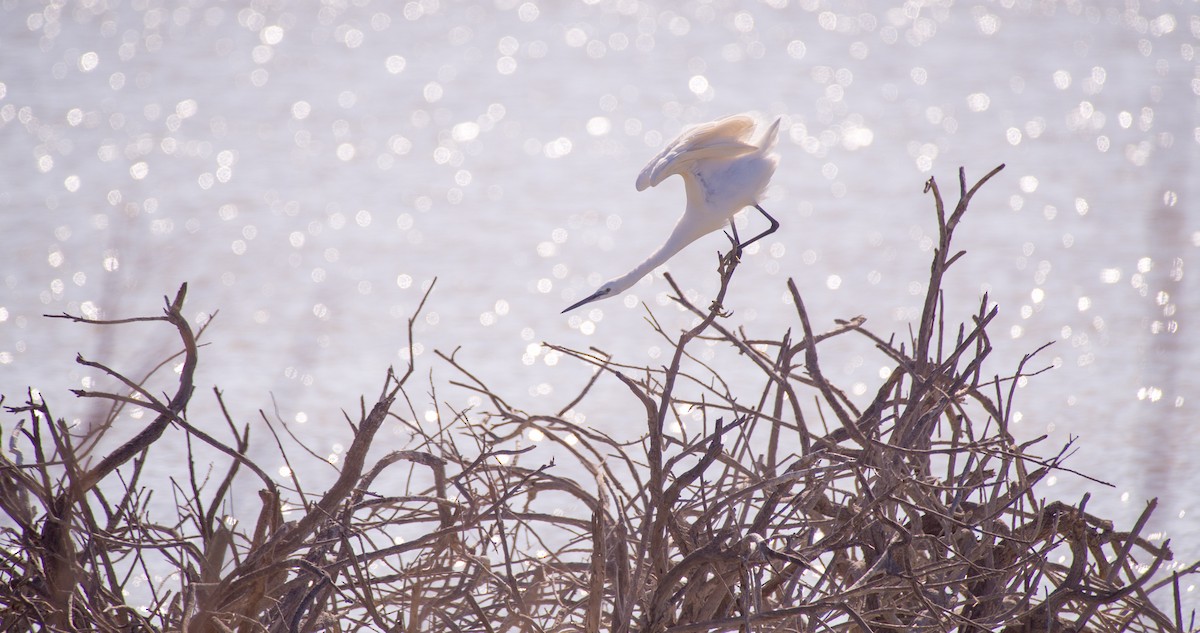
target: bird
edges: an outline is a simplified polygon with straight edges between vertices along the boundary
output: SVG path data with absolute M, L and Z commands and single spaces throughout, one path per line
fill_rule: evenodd
M 686 207 L 666 241 L 645 260 L 626 273 L 603 283 L 595 292 L 565 309 L 564 313 L 594 301 L 619 295 L 692 242 L 729 224 L 734 234 L 737 256 L 748 245 L 774 232 L 780 224 L 759 205 L 759 199 L 777 168 L 779 157 L 774 151 L 781 119 L 777 117 L 757 140 L 751 140 L 759 122 L 751 114 L 737 114 L 689 128 L 668 145 L 643 168 L 635 183 L 639 192 L 659 184 L 670 176 L 678 175 L 685 181 Z M 732 217 L 742 209 L 753 205 L 770 223 L 770 228 L 743 243 L 738 243 Z

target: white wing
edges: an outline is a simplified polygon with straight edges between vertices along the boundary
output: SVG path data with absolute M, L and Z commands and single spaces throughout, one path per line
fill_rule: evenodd
M 670 176 L 676 174 L 683 175 L 688 166 L 696 160 L 718 158 L 733 158 L 758 150 L 757 146 L 750 144 L 748 139 L 755 126 L 755 119 L 745 114 L 731 116 L 696 126 L 684 132 L 646 165 L 637 178 L 636 187 L 638 191 L 657 185 Z

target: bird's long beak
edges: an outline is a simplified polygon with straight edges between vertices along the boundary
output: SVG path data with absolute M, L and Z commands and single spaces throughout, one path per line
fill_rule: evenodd
M 575 303 L 563 310 L 560 314 L 563 314 L 599 298 L 604 295 L 599 291 L 598 291 L 591 295 Z

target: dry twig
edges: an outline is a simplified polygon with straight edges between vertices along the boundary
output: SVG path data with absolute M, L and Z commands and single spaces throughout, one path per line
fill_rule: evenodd
M 1038 499 L 1034 486 L 1053 470 L 1065 470 L 1063 454 L 1040 459 L 1009 433 L 1016 378 L 1032 376 L 1031 354 L 1009 376 L 988 378 L 989 326 L 997 313 L 987 300 L 958 328 L 943 307 L 942 280 L 963 253 L 952 251 L 953 236 L 973 197 L 1002 166 L 970 185 L 959 170 L 959 200 L 950 211 L 934 178 L 925 185 L 937 211 L 938 233 L 922 315 L 910 341 L 873 333 L 860 316 L 818 332 L 797 285 L 788 281 L 796 322 L 778 338 L 748 337 L 721 307 L 739 262 L 731 256 L 720 259 L 718 296 L 707 309 L 691 303 L 668 276 L 677 303 L 697 318 L 694 326 L 675 336 L 650 315 L 651 328 L 673 346 L 668 364 L 658 368 L 623 365 L 599 350 L 554 349 L 597 369 L 575 396 L 552 413 L 529 413 L 513 407 L 450 354 L 438 355 L 478 406 L 460 411 L 433 398 L 443 416 L 433 425 L 417 420 L 410 387 L 416 356 L 399 375 L 389 371 L 374 405 L 363 407 L 335 481 L 320 494 L 306 489 L 277 435 L 276 445 L 293 474 L 280 484 L 249 458 L 250 424 L 237 425 L 215 392 L 230 439 L 220 440 L 187 414 L 198 356 L 196 337 L 183 315 L 184 285 L 160 316 L 100 322 L 62 315 L 70 320 L 109 327 L 167 322 L 179 333 L 182 360 L 175 394 L 164 401 L 145 385 L 97 361 L 77 359 L 114 380 L 118 389 L 75 393 L 114 404 L 105 421 L 89 427 L 106 434 L 118 407 L 139 407 L 154 414 L 150 424 L 103 456 L 96 438 L 69 428 L 31 391 L 23 405 L 5 407 L 14 419 L 0 463 L 0 630 L 377 631 L 949 631 L 1191 631 L 1179 603 L 1179 578 L 1197 572 L 1196 564 L 1158 578 L 1172 551 L 1140 536 L 1155 504 L 1125 533 L 1076 505 Z M 857 402 L 822 372 L 822 345 L 837 336 L 863 343 L 895 368 L 873 397 Z M 216 452 L 210 474 L 193 458 L 171 489 L 180 514 L 174 523 L 155 524 L 143 467 L 167 437 Z M 611 379 L 626 389 L 645 433 L 638 441 L 622 440 L 576 422 L 569 412 L 585 407 L 595 386 Z M 371 442 L 389 419 L 412 434 L 411 446 L 369 461 Z M 132 579 L 164 566 L 178 574 L 175 583 L 149 584 L 146 610 L 126 604 Z M 737 353 L 731 364 L 706 364 L 693 348 L 716 343 Z M 229 499 L 236 482 L 260 489 L 251 513 Z M 669 431 L 697 421 L 704 427 L 697 437 Z M 537 436 L 552 448 L 532 452 L 522 438 Z M 240 522 L 223 514 L 234 510 L 255 520 Z M 549 452 L 555 460 L 528 463 Z

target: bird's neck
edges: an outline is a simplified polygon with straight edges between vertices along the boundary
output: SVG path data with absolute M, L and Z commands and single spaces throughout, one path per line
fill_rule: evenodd
M 666 241 L 646 259 L 633 268 L 630 272 L 614 281 L 617 293 L 622 292 L 632 286 L 641 279 L 668 260 L 685 247 L 708 232 L 691 220 L 695 216 L 689 213 L 685 213 Z

